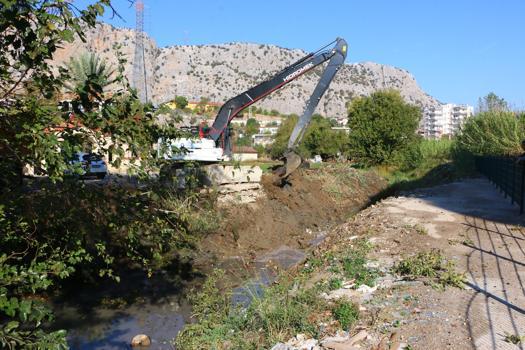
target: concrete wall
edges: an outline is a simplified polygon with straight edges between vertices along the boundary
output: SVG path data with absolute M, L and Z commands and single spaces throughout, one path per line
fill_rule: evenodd
M 257 160 L 258 158 L 258 154 L 256 153 L 234 153 L 232 156 L 234 161 L 246 161 Z

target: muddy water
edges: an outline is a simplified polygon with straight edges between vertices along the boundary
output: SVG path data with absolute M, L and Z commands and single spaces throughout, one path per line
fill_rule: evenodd
M 156 350 L 174 349 L 173 340 L 186 323 L 190 321 L 191 308 L 184 297 L 185 289 L 180 287 L 180 281 L 173 282 L 176 286 L 171 289 L 164 279 L 159 289 L 155 288 L 156 281 L 144 280 L 134 286 L 132 285 L 123 288 L 135 288 L 129 303 L 117 297 L 108 297 L 106 303 L 93 303 L 94 294 L 107 295 L 110 289 L 113 296 L 126 294 L 126 291 L 116 291 L 109 287 L 94 291 L 85 291 L 76 298 L 70 295 L 67 302 L 59 301 L 55 307 L 58 327 L 68 330 L 68 344 L 72 350 L 96 350 L 131 349 L 130 342 L 136 334 L 145 334 L 151 337 L 152 345 L 147 349 Z M 280 247 L 256 258 L 255 263 L 249 270 L 241 268 L 238 261 L 232 260 L 223 261 L 219 266 L 234 274 L 242 269 L 244 283 L 234 290 L 232 301 L 235 304 L 248 305 L 252 298 L 262 294 L 263 287 L 276 280 L 278 269 L 288 269 L 306 260 L 305 251 L 284 246 Z M 251 277 L 246 280 L 246 272 Z M 315 241 L 321 240 L 320 235 Z
M 102 349 L 114 350 L 121 349 L 130 349 L 130 341 L 137 334 L 148 334 L 152 341 L 151 349 L 173 349 L 171 343 L 176 334 L 182 329 L 190 313 L 189 305 L 180 305 L 178 300 L 165 300 L 158 304 L 147 303 L 139 305 L 133 305 L 117 310 L 101 307 L 94 308 L 87 317 L 77 307 L 69 307 L 61 309 L 58 313 L 61 322 L 68 320 L 69 327 L 68 342 L 71 349 L 83 349 L 87 350 Z

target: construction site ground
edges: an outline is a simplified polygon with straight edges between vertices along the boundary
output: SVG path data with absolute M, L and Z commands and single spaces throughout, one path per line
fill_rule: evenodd
M 323 238 L 333 227 L 344 222 L 357 212 L 368 205 L 371 197 L 385 188 L 387 184 L 385 180 L 372 171 L 364 171 L 355 169 L 346 164 L 341 165 L 334 163 L 319 169 L 300 169 L 291 175 L 288 184 L 280 187 L 273 185 L 274 177 L 270 174 L 263 175 L 261 179 L 262 187 L 254 202 L 250 203 L 231 201 L 221 207 L 220 211 L 222 227 L 202 242 L 200 249 L 204 257 L 214 256 L 217 260 L 236 259 L 248 263 L 260 255 L 281 247 L 304 249 L 311 247 L 315 241 Z
M 320 170 L 301 169 L 290 178 L 290 185 L 280 188 L 272 186 L 270 177 L 262 176 L 263 194 L 254 203 L 239 205 L 231 204 L 222 208 L 223 227 L 201 244 L 202 264 L 249 273 L 258 262 L 271 260 L 287 254 L 300 267 L 308 255 L 319 256 L 346 246 L 351 247 L 356 237 L 365 237 L 374 247 L 367 258 L 384 273 L 376 289 L 360 291 L 343 291 L 360 304 L 361 315 L 358 327 L 344 337 L 340 347 L 323 347 L 323 339 L 291 339 L 286 346 L 278 349 L 303 349 L 302 344 L 318 344 L 313 349 L 349 350 L 354 349 L 524 349 L 525 333 L 525 230 L 518 206 L 513 205 L 485 178 L 471 178 L 430 188 L 421 189 L 390 197 L 367 207 L 373 198 L 386 188 L 386 182 L 372 171 L 363 171 L 335 164 Z M 466 278 L 465 288 L 448 287 L 442 291 L 421 279 L 406 280 L 392 272 L 392 267 L 404 258 L 437 249 L 456 264 L 457 271 L 464 273 Z M 355 344 L 347 341 L 361 328 L 368 335 Z M 313 283 L 330 278 L 329 274 L 320 274 Z
M 404 257 L 438 248 L 449 258 L 457 263 L 457 270 L 466 274 L 466 289 L 448 287 L 444 290 L 435 289 L 421 281 L 404 281 L 396 277 L 382 283 L 370 299 L 362 303 L 362 309 L 367 321 L 360 324 L 369 332 L 368 341 L 360 346 L 376 349 L 398 349 L 400 343 L 412 349 L 524 349 L 525 321 L 525 231 L 518 207 L 512 204 L 491 184 L 484 178 L 474 178 L 416 191 L 399 196 L 387 198 L 357 214 L 353 219 L 339 227 L 323 244 L 325 250 L 351 242 L 357 236 L 366 236 L 373 244 L 374 248 L 369 257 L 385 271 Z

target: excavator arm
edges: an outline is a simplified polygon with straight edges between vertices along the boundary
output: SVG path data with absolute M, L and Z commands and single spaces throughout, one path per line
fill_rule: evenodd
M 288 143 L 288 148 L 285 154 L 285 166 L 277 171 L 278 176 L 283 179 L 289 176 L 293 171 L 299 167 L 302 161 L 296 150 L 311 120 L 314 111 L 323 95 L 337 72 L 343 64 L 347 54 L 347 44 L 345 40 L 338 37 L 335 41 L 315 52 L 309 54 L 285 68 L 269 79 L 227 101 L 220 109 L 209 131 L 208 136 L 224 149 L 226 153 L 230 153 L 229 126 L 232 119 L 243 110 L 259 100 L 284 86 L 314 68 L 327 61 L 329 62 L 322 74 L 320 79 L 307 103 L 304 111 L 293 130 Z M 334 47 L 329 50 L 325 48 L 335 43 Z

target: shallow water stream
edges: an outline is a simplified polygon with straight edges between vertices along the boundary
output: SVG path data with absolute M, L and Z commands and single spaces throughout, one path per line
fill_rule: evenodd
M 111 290 L 113 298 L 106 298 L 107 302 L 89 306 L 91 296 L 89 291 L 82 291 L 78 298 L 67 296 L 67 302 L 57 302 L 55 307 L 58 327 L 68 330 L 68 342 L 72 350 L 96 350 L 131 349 L 130 342 L 136 334 L 147 334 L 153 343 L 147 349 L 156 350 L 174 349 L 173 340 L 186 323 L 190 321 L 191 307 L 185 299 L 184 292 L 189 289 L 181 288 L 180 283 L 173 282 L 175 286 L 170 289 L 170 283 L 163 279 L 160 286 L 156 288 L 156 280 L 143 280 L 136 284 L 125 288 L 133 288 L 131 302 L 123 302 L 119 305 L 120 298 L 114 296 L 119 295 L 118 291 Z M 256 258 L 253 270 L 248 272 L 251 277 L 233 291 L 232 303 L 247 305 L 253 297 L 262 294 L 262 288 L 276 280 L 276 269 L 288 269 L 306 260 L 306 251 L 283 246 Z M 235 258 L 223 262 L 220 266 L 235 274 L 235 269 L 241 269 L 241 265 Z M 107 294 L 107 290 L 93 291 L 93 293 Z M 238 273 L 245 275 L 248 270 L 244 269 Z M 321 238 L 317 238 L 312 244 L 316 244 Z

